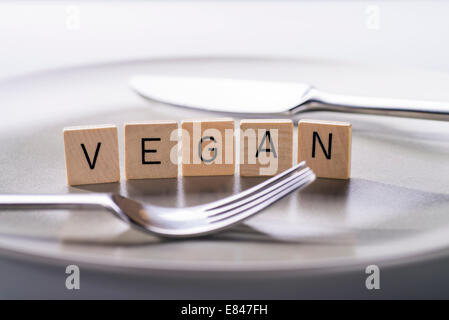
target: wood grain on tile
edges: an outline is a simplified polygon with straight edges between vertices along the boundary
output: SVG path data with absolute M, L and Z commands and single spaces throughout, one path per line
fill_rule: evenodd
M 234 121 L 231 119 L 218 119 L 214 120 L 188 120 L 182 122 L 182 176 L 234 175 L 235 170 L 235 156 Z
M 273 120 L 260 119 L 256 120 L 242 120 L 240 123 L 240 176 L 267 176 L 274 175 L 291 167 L 293 162 L 293 122 L 290 120 L 279 119 Z
M 148 121 L 150 122 L 131 123 L 125 124 L 124 128 L 125 134 L 125 171 L 127 179 L 169 178 L 177 177 L 178 173 L 177 141 L 178 131 L 178 123 L 175 121 Z
M 119 153 L 117 127 L 113 125 L 101 125 L 97 126 L 87 126 L 71 127 L 63 128 L 66 164 L 68 184 L 73 185 L 91 184 L 115 182 L 120 181 Z
M 333 121 L 307 120 L 300 120 L 298 126 L 298 161 L 306 161 L 308 166 L 314 171 L 317 177 L 324 178 L 349 179 L 351 166 L 351 151 L 352 127 L 350 123 Z

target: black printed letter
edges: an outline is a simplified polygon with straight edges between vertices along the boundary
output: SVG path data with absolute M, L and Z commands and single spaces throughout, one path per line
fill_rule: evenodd
M 201 138 L 199 144 L 198 148 L 199 156 L 202 162 L 209 163 L 215 160 L 217 156 L 217 152 L 216 148 L 210 148 L 207 150 L 214 152 L 214 155 L 209 159 L 203 159 L 202 154 L 202 142 L 206 140 L 215 141 L 215 138 L 212 136 L 206 136 Z
M 150 141 L 161 141 L 161 138 L 142 138 L 141 142 L 142 156 L 142 164 L 161 164 L 161 161 L 146 161 L 145 156 L 146 153 L 155 153 L 158 151 L 154 149 L 145 149 L 145 142 Z
M 320 137 L 316 131 L 314 131 L 313 134 L 312 154 L 312 158 L 315 158 L 316 140 L 317 139 L 325 156 L 327 159 L 331 159 L 332 140 L 332 133 L 329 133 L 328 151 L 326 151 L 326 150 L 320 138 Z
M 93 162 L 90 161 L 90 158 L 88 154 L 84 144 L 81 144 L 81 146 L 87 161 L 90 168 L 92 171 L 95 167 L 96 161 L 98 156 L 101 144 L 101 142 L 98 142 L 94 156 Z
M 261 143 L 260 143 L 256 153 L 256 158 L 258 158 L 259 152 L 266 152 L 268 153 L 273 152 L 273 156 L 276 158 L 277 158 L 277 154 L 271 138 L 271 135 L 269 130 L 268 129 L 265 133 L 265 134 L 262 139 Z M 265 142 L 267 138 L 270 144 L 270 148 L 261 149 L 265 146 Z

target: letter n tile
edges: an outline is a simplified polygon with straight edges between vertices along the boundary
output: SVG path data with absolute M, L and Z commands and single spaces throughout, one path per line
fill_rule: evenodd
M 298 126 L 298 162 L 302 161 L 306 161 L 307 165 L 313 170 L 318 177 L 322 178 L 349 179 L 351 166 L 351 151 L 352 127 L 350 123 L 333 121 L 311 120 L 300 120 Z

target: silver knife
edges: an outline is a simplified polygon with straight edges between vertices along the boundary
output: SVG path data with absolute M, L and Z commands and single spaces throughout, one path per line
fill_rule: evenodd
M 413 100 L 355 96 L 330 93 L 321 91 L 306 83 L 286 82 L 277 82 L 215 78 L 204 78 L 148 75 L 142 75 L 130 78 L 130 87 L 141 96 L 147 99 L 177 106 L 238 115 L 275 116 L 273 115 L 292 116 L 299 113 L 311 111 L 328 111 L 382 115 L 439 120 L 449 120 L 449 102 L 421 101 Z

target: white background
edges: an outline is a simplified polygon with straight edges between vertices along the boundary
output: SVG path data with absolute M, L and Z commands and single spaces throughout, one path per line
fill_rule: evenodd
M 0 3 L 0 79 L 16 75 L 59 67 L 93 63 L 158 57 L 213 56 L 245 56 L 294 57 L 379 64 L 401 65 L 438 70 L 449 70 L 449 50 L 447 45 L 449 37 L 449 2 L 437 1 L 167 1 L 62 2 L 58 1 L 8 1 Z

